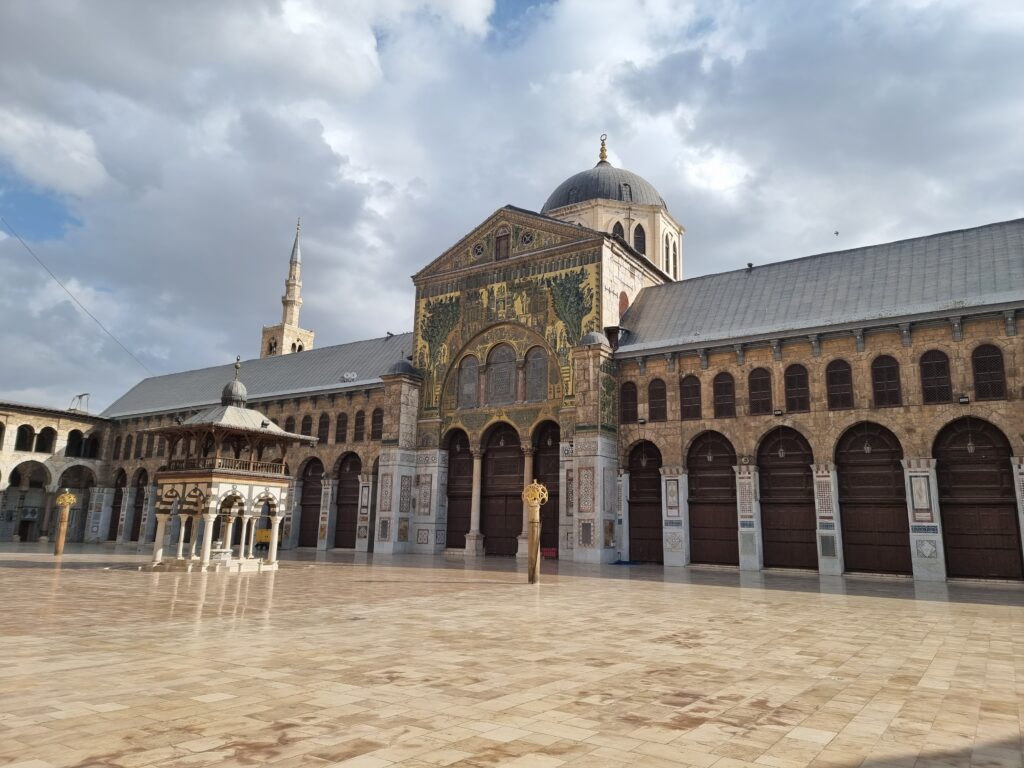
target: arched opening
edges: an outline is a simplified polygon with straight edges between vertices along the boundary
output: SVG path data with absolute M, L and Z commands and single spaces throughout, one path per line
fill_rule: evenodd
M 808 373 L 806 368 L 799 364 L 794 364 L 787 367 L 784 373 L 785 394 L 786 408 L 787 413 L 805 412 L 810 410 L 810 397 Z
M 874 402 L 874 407 L 893 407 L 902 405 L 899 364 L 892 356 L 882 355 L 874 360 L 871 367 Z
M 446 547 L 456 549 L 465 549 L 465 536 L 470 531 L 471 515 L 473 460 L 467 434 L 461 430 L 453 430 L 448 436 L 447 522 L 446 533 Z
M 816 516 L 811 465 L 813 458 L 810 445 L 800 433 L 788 427 L 778 427 L 767 434 L 762 440 L 758 450 L 757 459 L 760 481 L 761 516 L 765 567 L 817 569 L 818 563 L 816 532 Z
M 88 436 L 85 441 L 83 451 L 83 457 L 91 459 L 98 459 L 102 448 L 100 434 L 94 433 Z
M 458 381 L 457 404 L 458 408 L 476 408 L 479 404 L 479 367 L 477 358 L 471 355 L 464 357 L 459 366 Z
M 646 234 L 642 225 L 638 224 L 635 229 L 633 238 L 634 240 L 634 249 L 639 253 L 646 254 Z
M 687 469 L 691 562 L 703 564 L 738 565 L 739 561 L 735 464 L 737 455 L 730 441 L 721 433 L 711 431 L 700 434 L 692 443 L 687 454 Z
M 346 413 L 341 413 L 336 416 L 335 435 L 335 444 L 342 444 L 346 442 L 348 429 L 348 417 Z
M 370 438 L 377 441 L 381 440 L 383 432 L 384 412 L 382 408 L 375 408 L 371 415 L 371 429 Z
M 355 414 L 354 420 L 353 441 L 356 442 L 361 442 L 365 440 L 365 412 L 361 410 Z
M 495 347 L 488 355 L 486 373 L 486 388 L 487 406 L 512 404 L 516 398 L 516 355 L 514 350 L 509 344 L 502 344 Z
M 486 437 L 483 464 L 483 476 L 481 506 L 481 532 L 484 538 L 484 549 L 487 554 L 511 556 L 517 555 L 518 537 L 522 531 L 523 507 L 521 496 L 523 488 L 523 455 L 517 431 L 510 425 L 502 423 L 495 426 Z
M 110 513 L 110 517 L 106 539 L 108 541 L 116 541 L 124 497 L 128 482 L 127 475 L 123 469 L 117 472 L 114 482 L 114 493 Z
M 885 427 L 865 421 L 848 429 L 837 443 L 835 454 L 845 569 L 851 571 L 909 574 L 912 568 L 905 486 L 905 476 L 901 461 L 904 453 L 897 437 Z
M 339 465 L 334 542 L 334 548 L 354 548 L 356 543 L 359 495 L 360 486 L 359 475 L 362 470 L 362 464 L 360 458 L 352 452 L 343 457 Z
M 1023 579 L 1021 544 L 1011 461 L 1011 446 L 1005 435 L 990 422 L 966 416 L 949 424 L 936 437 L 932 453 L 937 460 L 937 480 L 948 576 L 957 577 Z
M 302 418 L 300 431 L 302 435 L 307 436 L 312 436 L 312 417 L 309 415 L 307 415 Z
M 146 486 L 148 485 L 148 476 L 145 470 L 140 470 L 137 475 L 135 481 L 135 495 L 133 501 L 130 541 L 140 541 L 140 536 L 142 521 L 145 509 Z
M 623 226 L 621 222 L 616 221 L 612 229 L 612 236 L 624 240 L 625 238 L 625 231 Z
M 122 455 L 122 460 L 129 460 L 131 457 L 131 453 L 133 441 L 133 437 L 130 433 L 125 438 Z
M 311 459 L 307 464 L 302 473 L 302 488 L 300 500 L 301 509 L 300 518 L 298 547 L 317 547 L 324 470 L 323 465 L 318 459 Z
M 92 490 L 96 484 L 95 475 L 89 468 L 82 466 L 74 466 L 64 471 L 59 479 L 58 488 L 68 488 L 76 497 L 76 502 L 69 510 L 66 538 L 67 543 L 79 543 L 84 542 L 85 526 Z
M 548 399 L 548 354 L 541 346 L 536 346 L 529 349 L 525 357 L 525 393 L 527 402 L 540 402 Z
M 318 445 L 327 445 L 329 441 L 330 419 L 326 413 L 324 413 L 319 416 L 318 421 L 317 433 Z
M 925 404 L 934 404 L 952 402 L 952 387 L 948 355 L 939 350 L 931 350 L 924 353 L 919 361 L 922 395 L 922 399 Z
M 533 468 L 534 478 L 548 489 L 549 499 L 540 509 L 541 525 L 540 545 L 544 557 L 557 557 L 559 541 L 559 510 L 560 426 L 553 422 L 545 422 L 535 432 Z
M 635 383 L 631 382 L 625 382 L 620 386 L 619 409 L 619 415 L 620 423 L 636 423 L 638 419 L 637 398 L 637 389 Z
M 630 560 L 638 562 L 663 563 L 662 509 L 661 476 L 662 456 L 657 447 L 649 441 L 642 441 L 631 450 L 628 458 L 629 480 L 628 514 L 629 552 Z
M 624 291 L 619 293 L 619 301 L 618 306 L 619 310 L 618 314 L 620 321 L 627 311 L 630 303 L 628 295 Z
M 660 422 L 667 420 L 667 402 L 666 387 L 664 381 L 660 379 L 654 379 L 649 382 L 648 389 L 648 421 L 653 422 Z
M 291 433 L 295 433 L 295 420 L 294 416 L 287 416 L 285 421 L 284 431 Z
M 771 414 L 773 410 L 771 375 L 766 368 L 755 368 L 748 377 L 749 415 L 764 415 Z
M 852 370 L 850 365 L 844 360 L 832 360 L 826 367 L 827 406 L 829 410 L 837 410 L 852 409 L 854 405 Z
M 51 482 L 50 474 L 44 465 L 37 461 L 25 461 L 15 467 L 9 475 L 11 489 L 6 496 L 12 508 L 7 513 L 14 525 L 14 531 L 22 542 L 36 541 L 40 535 L 48 534 L 46 515 L 46 506 L 47 488 Z M 11 493 L 17 488 L 18 494 Z
M 979 400 L 994 400 L 1006 398 L 1006 385 L 1002 351 L 994 345 L 987 344 L 977 347 L 972 354 L 972 368 L 974 380 L 975 398 Z
M 66 457 L 83 457 L 84 437 L 82 432 L 78 429 L 69 431 L 67 442 L 64 453 Z
M 714 414 L 716 418 L 732 418 L 736 417 L 735 404 L 735 384 L 732 374 L 721 372 L 713 380 Z
M 45 427 L 37 434 L 35 442 L 35 452 L 46 453 L 53 454 L 56 441 L 56 431 L 51 427 Z
M 15 443 L 15 451 L 33 451 L 35 439 L 35 434 L 33 428 L 29 425 L 22 425 L 17 428 Z
M 700 380 L 695 375 L 687 375 L 680 380 L 680 414 L 682 420 L 698 420 L 702 417 L 701 390 Z

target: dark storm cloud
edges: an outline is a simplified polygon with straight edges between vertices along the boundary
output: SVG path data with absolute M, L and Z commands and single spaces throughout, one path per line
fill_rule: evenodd
M 60 202 L 79 226 L 31 244 L 150 368 L 161 373 L 255 355 L 260 325 L 275 323 L 296 216 L 303 216 L 304 290 L 303 324 L 316 330 L 318 345 L 407 330 L 413 321 L 410 276 L 506 202 L 537 210 L 561 179 L 596 162 L 598 134 L 609 132 L 613 160 L 651 179 L 687 231 L 684 271 L 690 275 L 1021 215 L 1024 173 L 1019 86 L 1024 21 L 1013 2 L 696 3 L 655 0 L 628 7 L 611 0 L 505 5 L 490 19 L 489 0 L 320 3 L 315 0 L 146 3 L 107 0 L 87 7 L 43 0 L 0 6 L 0 165 L 37 190 Z M 100 407 L 131 386 L 144 372 L 73 307 L 12 239 L 0 240 L 0 338 L 5 350 L 0 395 L 65 406 L 71 394 L 88 389 Z

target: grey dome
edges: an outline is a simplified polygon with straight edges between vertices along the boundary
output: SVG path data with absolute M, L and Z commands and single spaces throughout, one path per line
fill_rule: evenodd
M 240 407 L 245 407 L 247 399 L 247 389 L 237 378 L 225 385 L 222 391 L 221 404 L 226 406 L 229 405 Z
M 569 205 L 598 199 L 628 202 L 643 205 L 653 205 L 665 207 L 664 201 L 653 185 L 638 175 L 627 170 L 616 168 L 603 159 L 595 167 L 573 175 L 560 184 L 549 197 L 542 208 L 541 214 Z
M 387 375 L 404 375 L 417 377 L 421 377 L 421 375 L 417 369 L 406 359 L 402 359 L 395 362 L 388 370 Z
M 597 344 L 601 344 L 610 347 L 611 345 L 607 337 L 602 333 L 595 331 L 591 331 L 582 337 L 579 343 L 580 346 L 585 346 Z

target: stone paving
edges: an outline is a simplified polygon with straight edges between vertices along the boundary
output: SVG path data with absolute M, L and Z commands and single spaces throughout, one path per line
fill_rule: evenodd
M 523 563 L 494 559 L 475 566 L 416 556 L 372 559 L 351 555 L 292 554 L 277 574 L 153 574 L 137 570 L 147 557 L 98 547 L 71 547 L 59 564 L 40 546 L 1 545 L 0 588 L 5 612 L 0 627 L 0 766 L 444 766 L 776 766 L 1022 766 L 1021 719 L 1024 706 L 1024 587 L 1017 585 L 920 585 L 897 579 L 820 578 L 813 574 L 739 574 L 734 571 L 546 563 L 540 588 L 528 587 Z

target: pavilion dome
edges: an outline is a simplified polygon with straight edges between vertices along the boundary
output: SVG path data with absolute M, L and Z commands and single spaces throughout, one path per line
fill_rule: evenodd
M 240 368 L 240 360 L 236 360 L 235 367 L 235 378 L 223 387 L 221 399 L 221 405 L 226 406 L 230 405 L 245 408 L 247 400 L 247 390 L 243 383 L 238 379 Z
M 561 183 L 551 194 L 541 209 L 541 213 L 546 213 L 559 208 L 592 200 L 607 200 L 644 205 L 665 206 L 664 200 L 652 184 L 637 174 L 627 170 L 614 167 L 607 159 L 604 136 L 602 139 L 600 159 L 596 166 L 571 176 Z

